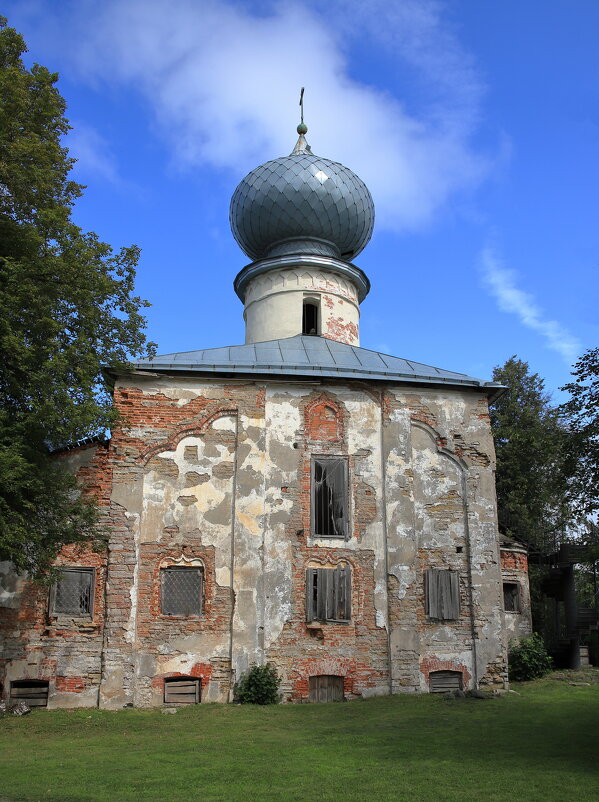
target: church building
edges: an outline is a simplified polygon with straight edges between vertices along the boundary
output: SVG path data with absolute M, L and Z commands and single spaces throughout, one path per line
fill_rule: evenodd
M 371 288 L 367 275 L 353 262 L 371 238 L 375 210 L 367 186 L 348 167 L 311 153 L 302 122 L 292 154 L 262 164 L 242 180 L 231 199 L 232 234 L 251 262 L 238 273 L 233 286 L 244 307 L 246 344 L 168 354 L 136 362 L 125 372 L 106 371 L 124 422 L 108 442 L 92 439 L 55 454 L 97 496 L 109 541 L 104 552 L 71 545 L 60 552 L 58 580 L 49 591 L 0 564 L 0 677 L 3 699 L 53 707 L 94 706 L 109 708 L 233 700 L 235 683 L 253 664 L 273 663 L 281 678 L 282 701 L 297 702 L 350 699 L 395 693 L 506 687 L 508 639 L 531 632 L 526 550 L 498 535 L 493 442 L 487 406 L 503 389 L 493 382 L 360 348 L 360 305 Z

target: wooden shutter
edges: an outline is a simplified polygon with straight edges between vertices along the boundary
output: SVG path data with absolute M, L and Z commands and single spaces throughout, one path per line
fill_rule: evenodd
M 456 690 L 462 690 L 463 678 L 461 672 L 448 670 L 442 671 L 431 672 L 429 676 L 430 693 L 438 693 Z
M 321 569 L 317 569 L 316 588 L 316 618 L 321 621 L 327 621 L 327 612 L 330 607 L 328 603 L 329 595 L 332 591 L 331 572 L 327 569 Z
M 18 680 L 11 682 L 10 690 L 10 697 L 9 704 L 12 705 L 21 701 L 25 703 L 30 707 L 46 707 L 48 700 L 49 685 L 48 681 L 36 680 Z
M 341 565 L 336 568 L 306 568 L 306 619 L 308 623 L 314 620 L 323 621 L 346 621 L 351 619 L 351 568 L 345 565 Z
M 458 618 L 460 609 L 459 598 L 459 577 L 458 572 L 449 570 L 429 569 L 425 575 L 426 612 L 429 617 L 445 620 L 453 620 Z
M 313 568 L 306 568 L 306 621 L 309 623 L 313 621 L 316 617 L 316 605 L 317 583 L 317 569 Z
M 346 621 L 351 619 L 351 569 L 349 566 L 341 565 L 336 568 L 334 575 L 334 609 L 332 618 L 335 620 Z
M 324 537 L 346 537 L 348 529 L 347 520 L 348 501 L 347 462 L 344 458 L 315 458 L 313 462 L 312 513 L 313 535 Z

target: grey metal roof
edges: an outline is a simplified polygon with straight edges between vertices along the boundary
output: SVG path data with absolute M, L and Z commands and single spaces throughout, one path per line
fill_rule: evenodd
M 494 395 L 502 389 L 500 385 L 463 374 L 449 371 L 320 337 L 300 335 L 288 338 L 250 344 L 175 353 L 143 359 L 132 364 L 134 368 L 142 371 L 207 373 L 218 374 L 247 374 L 374 380 L 480 388 Z

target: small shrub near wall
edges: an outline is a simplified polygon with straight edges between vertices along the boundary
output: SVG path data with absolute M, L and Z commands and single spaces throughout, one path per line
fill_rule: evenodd
M 281 680 L 277 673 L 276 669 L 271 663 L 262 666 L 254 665 L 240 679 L 235 686 L 235 699 L 244 704 L 257 704 L 262 705 L 279 703 L 279 695 L 278 691 Z
M 509 677 L 510 681 L 529 681 L 544 676 L 553 668 L 552 659 L 547 653 L 543 640 L 537 632 L 529 637 L 520 639 L 512 644 L 509 650 L 508 661 Z

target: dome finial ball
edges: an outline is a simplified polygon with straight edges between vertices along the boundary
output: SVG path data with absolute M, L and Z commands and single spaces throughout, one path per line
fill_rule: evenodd
M 301 122 L 297 127 L 297 133 L 300 135 L 304 135 L 307 133 L 308 129 L 307 125 L 305 123 Z

